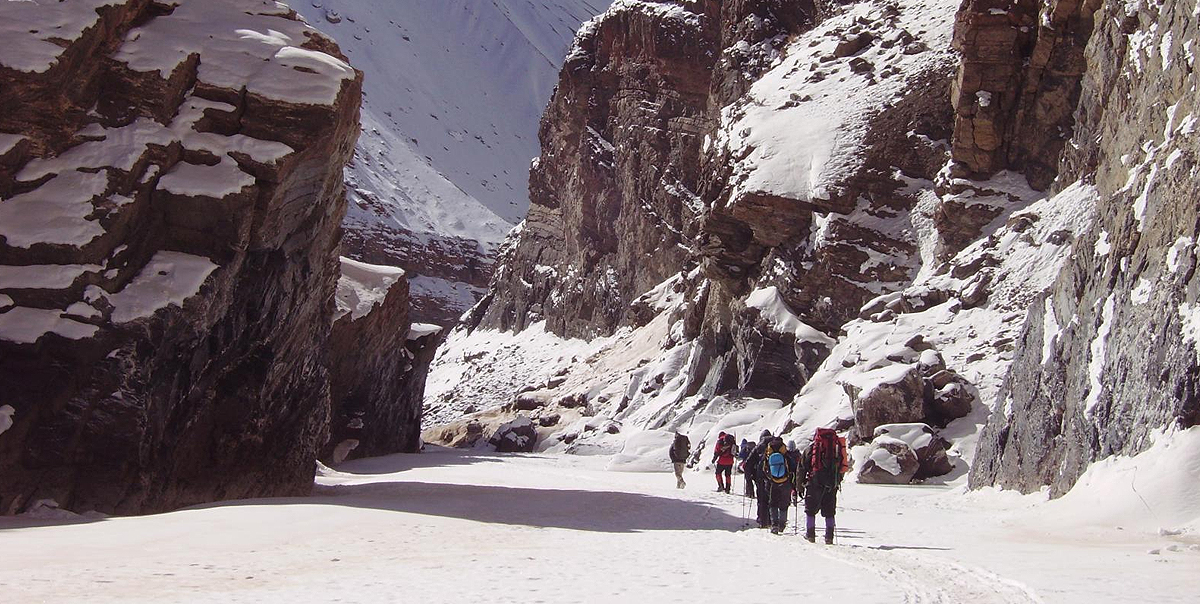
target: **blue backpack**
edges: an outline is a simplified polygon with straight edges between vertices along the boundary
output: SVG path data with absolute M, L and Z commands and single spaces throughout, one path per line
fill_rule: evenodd
M 781 482 L 787 475 L 787 462 L 785 456 L 778 452 L 773 452 L 768 458 L 769 470 L 772 478 L 776 479 L 776 482 Z

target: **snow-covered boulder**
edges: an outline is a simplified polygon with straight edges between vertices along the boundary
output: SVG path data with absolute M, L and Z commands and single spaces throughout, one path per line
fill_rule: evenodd
M 925 416 L 925 382 L 917 365 L 896 364 L 866 375 L 874 384 L 862 387 L 847 383 L 844 385 L 854 410 L 855 426 L 852 432 L 852 441 L 859 442 L 869 440 L 877 427 L 885 424 L 921 421 Z
M 881 438 L 892 438 L 906 443 L 917 456 L 919 467 L 912 480 L 918 480 L 948 474 L 955 467 L 947 452 L 950 443 L 944 439 L 930 426 L 920 423 L 911 423 L 907 424 L 891 424 L 877 427 L 874 434 L 876 442 Z
M 500 426 L 489 440 L 489 443 L 496 447 L 498 452 L 533 452 L 537 444 L 537 432 L 533 423 L 528 416 L 518 416 L 517 418 Z
M 919 470 L 920 465 L 916 454 L 906 442 L 892 437 L 884 436 L 873 440 L 871 450 L 858 475 L 858 482 L 870 484 L 908 484 L 913 480 Z

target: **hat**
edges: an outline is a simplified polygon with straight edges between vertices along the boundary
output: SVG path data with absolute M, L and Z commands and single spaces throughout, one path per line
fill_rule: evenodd
M 761 433 L 760 437 L 768 437 L 772 436 L 770 430 L 765 430 Z

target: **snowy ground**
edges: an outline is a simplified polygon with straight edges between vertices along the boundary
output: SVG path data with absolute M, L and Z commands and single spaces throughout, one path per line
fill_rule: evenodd
M 154 516 L 80 522 L 0 518 L 0 590 L 6 602 L 607 602 L 801 601 L 814 595 L 869 602 L 1173 602 L 1197 602 L 1200 546 L 1183 538 L 1105 527 L 1082 528 L 1063 521 L 1037 498 L 990 492 L 965 493 L 953 487 L 889 487 L 848 484 L 843 491 L 838 546 L 811 545 L 796 536 L 742 528 L 742 497 L 715 493 L 709 473 L 689 473 L 687 490 L 676 491 L 670 474 L 605 472 L 603 457 L 483 455 L 434 448 L 426 454 L 355 461 L 322 478 L 314 497 L 231 502 Z

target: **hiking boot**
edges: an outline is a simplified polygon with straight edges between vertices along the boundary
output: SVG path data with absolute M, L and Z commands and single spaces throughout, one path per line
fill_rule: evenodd
M 824 541 L 826 545 L 830 545 L 834 544 L 834 535 L 832 534 L 826 534 L 824 538 Z
M 815 543 L 815 532 L 809 531 L 807 532 L 806 532 L 804 536 L 805 540 L 806 540 L 811 543 Z

